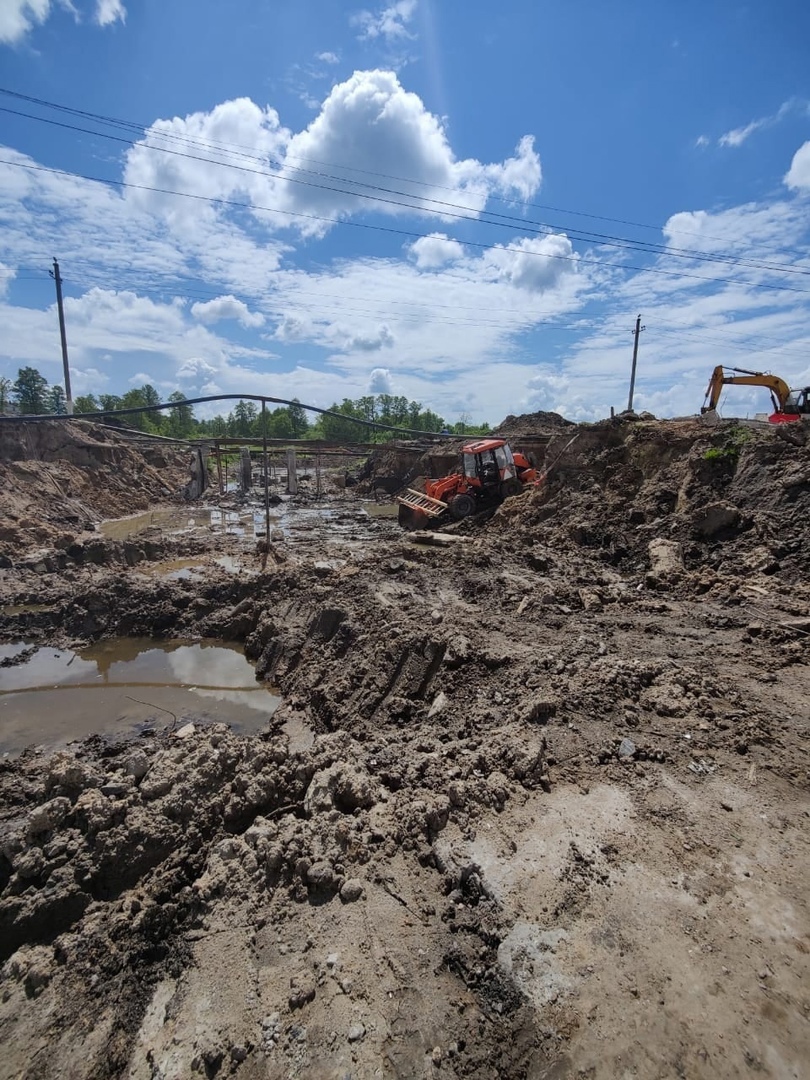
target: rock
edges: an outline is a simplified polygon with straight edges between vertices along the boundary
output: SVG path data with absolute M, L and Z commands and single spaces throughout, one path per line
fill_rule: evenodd
M 195 732 L 196 728 L 194 722 L 189 722 L 178 729 L 173 733 L 175 739 L 184 740 L 190 738 Z
M 432 1050 L 431 1055 L 431 1059 L 433 1064 L 437 1067 L 441 1065 L 443 1058 L 443 1052 L 439 1046 L 435 1046 Z
M 247 1059 L 249 1051 L 247 1046 L 243 1044 L 233 1044 L 230 1049 L 230 1057 L 235 1062 L 242 1062 Z
M 539 698 L 532 702 L 523 717 L 524 721 L 528 723 L 537 723 L 544 724 L 556 715 L 557 707 L 557 702 L 551 699 Z
M 636 752 L 636 746 L 634 742 L 627 738 L 623 738 L 619 745 L 617 753 L 620 758 L 632 758 Z
M 296 1010 L 313 1001 L 316 995 L 316 990 L 314 986 L 307 986 L 303 988 L 294 988 L 289 998 L 288 1003 L 291 1010 Z
M 309 867 L 306 872 L 306 878 L 308 886 L 316 891 L 326 891 L 332 888 L 335 883 L 335 876 L 333 868 L 329 862 L 318 862 Z
M 448 696 L 441 690 L 434 699 L 428 712 L 428 719 L 433 719 L 446 711 L 450 703 Z
M 27 826 L 27 834 L 32 837 L 50 831 L 62 824 L 70 809 L 70 800 L 65 797 L 58 797 L 38 807 L 31 813 Z
M 702 507 L 695 512 L 692 519 L 694 527 L 698 533 L 706 538 L 710 538 L 723 531 L 734 528 L 740 523 L 741 514 L 738 508 L 728 503 L 718 502 Z
M 149 768 L 149 760 L 146 754 L 141 750 L 136 750 L 126 758 L 124 765 L 124 769 L 127 775 L 132 776 L 137 781 L 143 778 L 146 774 Z
M 358 879 L 350 879 L 345 880 L 340 890 L 340 898 L 346 903 L 354 902 L 360 899 L 364 893 L 364 884 Z
M 683 549 L 681 544 L 674 541 L 659 538 L 651 540 L 648 546 L 648 554 L 650 561 L 650 574 L 657 579 L 670 579 L 682 575 L 684 570 Z
M 347 1033 L 347 1038 L 350 1043 L 360 1042 L 364 1039 L 366 1032 L 365 1026 L 360 1021 L 351 1025 Z

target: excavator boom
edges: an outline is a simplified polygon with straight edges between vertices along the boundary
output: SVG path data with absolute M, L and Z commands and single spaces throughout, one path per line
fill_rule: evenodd
M 745 369 L 733 368 L 727 370 L 737 374 L 727 374 L 727 371 L 721 364 L 714 368 L 706 393 L 704 405 L 700 412 L 705 413 L 716 409 L 724 386 L 730 384 L 763 386 L 770 390 L 775 406 L 774 416 L 784 419 L 788 417 L 798 417 L 800 411 L 795 402 L 788 384 L 778 376 L 767 373 L 749 371 Z

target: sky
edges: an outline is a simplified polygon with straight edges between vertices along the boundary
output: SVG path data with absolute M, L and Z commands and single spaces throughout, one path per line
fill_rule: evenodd
M 20 366 L 35 366 L 53 384 L 63 377 L 51 260 L 61 264 L 73 394 L 118 393 L 150 381 L 161 394 L 263 393 L 321 407 L 374 392 L 404 395 L 446 418 L 496 424 L 507 416 L 552 409 L 574 420 L 596 420 L 627 407 L 636 316 L 642 315 L 634 405 L 663 417 L 697 413 L 715 364 L 780 374 L 794 388 L 810 384 L 810 9 L 802 0 L 660 4 L 639 0 L 384 0 L 380 4 L 306 0 L 0 0 L 0 375 L 14 379 Z M 727 417 L 771 411 L 766 389 L 728 387 L 720 406 Z

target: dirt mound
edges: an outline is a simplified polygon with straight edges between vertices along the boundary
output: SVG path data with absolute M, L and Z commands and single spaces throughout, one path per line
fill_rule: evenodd
M 0 511 L 4 520 L 0 528 L 0 557 L 18 554 L 27 548 L 59 545 L 66 546 L 77 533 L 93 529 L 98 521 L 143 510 L 156 502 L 177 498 L 188 478 L 189 452 L 168 443 L 133 442 L 132 438 L 84 421 L 0 422 Z
M 808 448 L 773 430 L 619 419 L 547 432 L 548 486 L 510 498 L 488 519 L 462 521 L 438 547 L 384 529 L 342 542 L 333 517 L 304 545 L 280 528 L 244 577 L 210 563 L 197 580 L 150 579 L 144 566 L 168 550 L 151 537 L 129 542 L 84 541 L 35 563 L 23 558 L 0 577 L 0 595 L 23 606 L 0 612 L 0 638 L 55 643 L 128 635 L 235 640 L 284 699 L 261 737 L 239 737 L 221 728 L 171 726 L 157 713 L 145 736 L 125 745 L 96 739 L 49 757 L 34 751 L 0 764 L 1 1077 L 302 1076 L 593 1077 L 798 1075 L 807 1056 L 807 740 L 810 735 L 810 599 L 800 562 L 807 558 Z M 182 541 L 213 555 L 202 536 Z

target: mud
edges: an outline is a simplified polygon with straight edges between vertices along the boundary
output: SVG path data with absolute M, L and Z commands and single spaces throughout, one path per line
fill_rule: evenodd
M 549 472 L 547 487 L 509 499 L 496 513 L 451 527 L 446 546 L 423 545 L 361 510 L 362 488 L 394 474 L 391 452 L 370 465 L 359 495 L 336 488 L 323 505 L 303 495 L 302 533 L 277 528 L 264 552 L 253 537 L 200 528 L 174 535 L 151 529 L 122 541 L 80 534 L 68 547 L 16 554 L 0 575 L 2 640 L 71 647 L 119 636 L 240 641 L 259 678 L 278 686 L 284 699 L 262 735 L 242 736 L 222 726 L 157 724 L 134 740 L 91 739 L 52 755 L 29 751 L 0 765 L 0 905 L 2 1077 L 533 1077 L 801 1077 L 808 1059 L 808 762 L 810 594 L 807 583 L 810 452 L 796 432 L 625 419 L 578 428 L 542 415 L 508 419 L 507 432 L 531 437 Z M 196 559 L 201 571 L 181 580 L 154 568 L 175 559 Z

